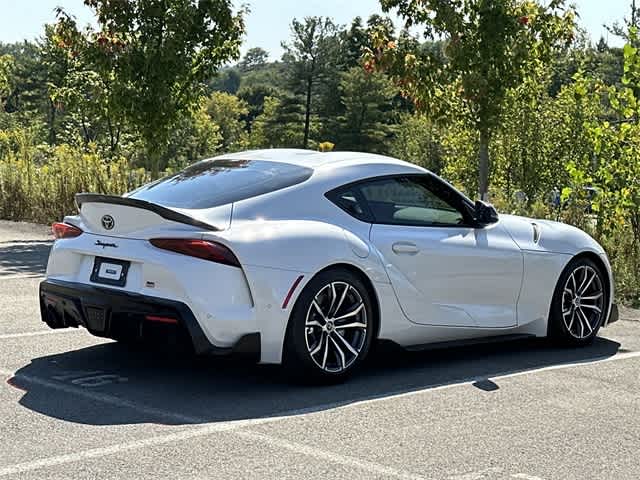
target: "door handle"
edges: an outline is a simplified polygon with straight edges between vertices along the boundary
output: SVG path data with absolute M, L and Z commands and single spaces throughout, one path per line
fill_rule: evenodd
M 409 242 L 397 242 L 392 245 L 392 249 L 394 253 L 399 254 L 406 254 L 413 255 L 418 253 L 419 249 L 417 245 L 413 243 Z

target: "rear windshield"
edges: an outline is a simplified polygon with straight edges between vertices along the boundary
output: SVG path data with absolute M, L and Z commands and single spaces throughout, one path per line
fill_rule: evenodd
M 126 196 L 169 207 L 192 209 L 205 209 L 227 204 L 285 188 L 306 181 L 314 171 L 310 168 L 272 161 L 252 160 L 211 159 L 198 162 L 176 174 L 138 188 Z

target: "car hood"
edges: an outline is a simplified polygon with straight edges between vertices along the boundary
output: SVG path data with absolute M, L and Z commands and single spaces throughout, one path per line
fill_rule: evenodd
M 508 232 L 522 250 L 541 251 L 566 254 L 574 254 L 584 251 L 592 251 L 598 253 L 604 253 L 604 249 L 589 235 L 576 227 L 562 223 L 548 220 L 534 219 L 519 216 L 500 214 L 499 219 L 500 223 Z

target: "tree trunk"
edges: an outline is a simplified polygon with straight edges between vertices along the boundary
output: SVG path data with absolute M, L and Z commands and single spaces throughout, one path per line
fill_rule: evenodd
M 481 200 L 485 201 L 488 200 L 489 172 L 489 148 L 490 136 L 488 130 L 482 129 L 480 132 L 479 159 L 479 193 Z
M 54 104 L 49 98 L 48 121 L 48 139 L 50 147 L 56 145 L 56 134 L 55 127 L 56 109 Z
M 159 159 L 156 157 L 152 159 L 151 178 L 152 181 L 157 180 L 159 177 Z
M 148 168 L 151 173 L 151 180 L 157 180 L 160 175 L 160 154 L 157 148 L 147 148 L 147 162 Z
M 312 83 L 312 79 L 310 76 L 307 82 L 305 112 L 304 138 L 303 143 L 303 148 L 308 148 L 309 133 L 310 127 L 310 111 L 311 105 Z

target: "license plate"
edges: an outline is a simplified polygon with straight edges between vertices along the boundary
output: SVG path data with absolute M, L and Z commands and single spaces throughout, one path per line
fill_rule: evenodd
M 92 282 L 122 287 L 125 286 L 127 274 L 130 262 L 126 261 L 101 257 L 96 257 L 91 277 Z

